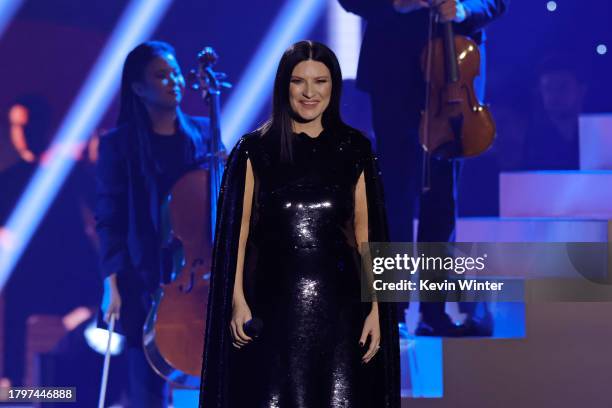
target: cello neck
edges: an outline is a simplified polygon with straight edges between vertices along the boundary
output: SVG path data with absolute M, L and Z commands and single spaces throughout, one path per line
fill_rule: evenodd
M 208 94 L 209 102 L 210 135 L 211 139 L 211 153 L 217 153 L 224 148 L 221 141 L 220 116 L 220 91 L 215 91 Z

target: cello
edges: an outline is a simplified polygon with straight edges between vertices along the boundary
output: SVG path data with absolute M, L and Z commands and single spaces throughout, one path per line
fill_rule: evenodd
M 480 74 L 481 60 L 478 45 L 470 38 L 455 34 L 452 22 L 441 23 L 442 38 L 433 38 L 435 12 L 432 8 L 430 12 L 429 33 L 429 41 L 421 55 L 421 67 L 426 81 L 426 96 L 425 109 L 422 114 L 419 130 L 419 139 L 426 156 L 425 165 L 432 156 L 439 159 L 454 159 L 478 156 L 487 150 L 493 143 L 496 132 L 496 126 L 489 108 L 479 101 L 474 90 L 474 79 Z
M 162 240 L 165 244 L 162 249 L 162 259 L 171 273 L 171 283 L 162 284 L 155 294 L 153 304 L 143 328 L 143 344 L 146 357 L 155 372 L 177 387 L 199 389 L 203 355 L 207 303 L 216 212 L 216 200 L 219 193 L 226 154 L 221 138 L 219 115 L 221 88 L 232 86 L 223 80 L 226 74 L 215 72 L 212 68 L 219 58 L 211 47 L 207 47 L 198 54 L 198 71 L 192 71 L 192 89 L 201 91 L 210 108 L 210 131 L 209 154 L 204 158 L 208 169 L 198 169 L 187 172 L 173 186 L 162 206 Z

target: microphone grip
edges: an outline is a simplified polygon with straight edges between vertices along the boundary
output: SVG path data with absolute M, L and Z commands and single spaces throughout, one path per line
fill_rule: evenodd
M 263 329 L 263 321 L 259 318 L 255 317 L 248 321 L 243 324 L 243 329 L 246 335 L 253 338 L 257 338 L 261 333 Z

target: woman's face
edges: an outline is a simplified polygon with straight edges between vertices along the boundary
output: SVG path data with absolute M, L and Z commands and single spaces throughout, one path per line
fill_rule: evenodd
M 293 111 L 303 120 L 307 122 L 316 121 L 320 121 L 323 113 L 329 104 L 332 90 L 332 82 L 330 72 L 326 65 L 320 62 L 312 60 L 303 61 L 296 65 L 292 73 L 289 89 L 289 93 L 290 105 Z
M 178 63 L 173 55 L 169 53 L 154 58 L 145 68 L 143 80 L 135 83 L 132 86 L 133 91 L 139 96 L 145 105 L 163 109 L 175 109 L 180 103 L 182 99 L 185 86 L 185 81 L 183 77 Z

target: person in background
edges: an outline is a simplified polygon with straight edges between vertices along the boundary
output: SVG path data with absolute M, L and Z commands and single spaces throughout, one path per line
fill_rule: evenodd
M 26 326 L 29 316 L 40 314 L 62 316 L 81 306 L 95 308 L 101 293 L 101 283 L 96 273 L 95 250 L 86 236 L 80 205 L 85 183 L 78 171 L 74 171 L 67 178 L 54 198 L 13 270 L 3 290 L 4 304 L 4 346 L 3 350 L 4 374 L 14 387 L 23 385 L 26 373 Z M 51 147 L 53 110 L 46 98 L 38 94 L 29 94 L 17 97 L 6 113 L 9 127 L 7 133 L 16 158 L 14 163 L 0 172 L 0 189 L 2 196 L 0 203 L 0 245 L 9 245 L 13 233 L 6 224 L 36 171 L 46 165 L 46 158 L 53 154 Z
M 370 94 L 372 104 L 374 128 L 387 199 L 386 203 L 390 221 L 391 240 L 397 242 L 410 242 L 414 241 L 413 218 L 419 217 L 417 240 L 421 242 L 446 242 L 454 240 L 455 233 L 457 181 L 461 162 L 431 159 L 431 189 L 422 193 L 422 149 L 419 144 L 418 132 L 421 112 L 424 106 L 425 86 L 419 59 L 428 39 L 429 10 L 434 7 L 440 22 L 453 22 L 456 34 L 467 35 L 479 43 L 482 61 L 481 74 L 475 85 L 477 95 L 482 102 L 484 98 L 486 59 L 484 46 L 486 38 L 484 28 L 506 11 L 510 0 L 338 0 L 345 9 L 362 17 L 366 22 L 357 75 L 358 86 Z M 445 312 L 444 294 L 420 304 L 421 319 L 415 333 L 419 335 L 442 336 L 484 335 L 492 334 L 489 322 L 481 322 L 473 316 L 468 317 L 464 326 L 456 326 Z
M 105 297 L 111 300 L 103 306 L 104 318 L 107 323 L 113 314 L 119 319 L 120 331 L 125 335 L 129 363 L 130 407 L 155 408 L 168 406 L 167 387 L 163 379 L 155 373 L 148 363 L 143 350 L 143 326 L 152 302 L 152 295 L 162 282 L 160 261 L 159 210 L 162 202 L 176 181 L 187 172 L 198 167 L 206 155 L 208 142 L 208 120 L 190 117 L 181 111 L 180 105 L 186 85 L 172 45 L 158 41 L 150 41 L 139 45 L 128 54 L 123 67 L 119 116 L 116 128 L 100 138 L 97 168 L 96 228 L 99 240 L 102 272 L 105 278 Z
M 579 116 L 583 111 L 587 87 L 574 64 L 572 56 L 566 55 L 558 55 L 546 58 L 538 66 L 535 87 L 536 93 L 528 130 L 528 148 L 525 148 L 526 168 L 532 170 L 574 170 L 579 168 L 579 151 L 578 122 Z

